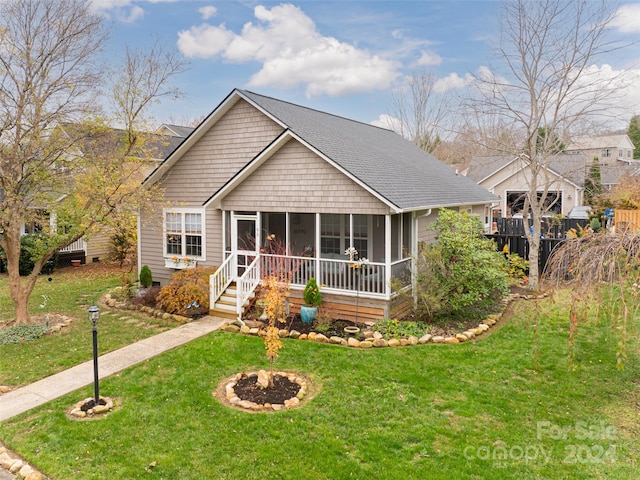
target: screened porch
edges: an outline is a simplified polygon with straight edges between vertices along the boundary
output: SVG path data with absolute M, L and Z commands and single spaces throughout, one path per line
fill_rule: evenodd
M 230 259 L 230 272 L 240 280 L 245 274 L 260 278 L 277 269 L 289 272 L 291 287 L 302 289 L 310 277 L 315 277 L 325 292 L 388 299 L 392 298 L 391 279 L 396 277 L 404 287 L 411 284 L 411 252 L 415 242 L 412 213 L 388 215 L 246 212 L 224 211 L 225 258 Z M 344 253 L 351 246 L 359 253 L 351 259 Z

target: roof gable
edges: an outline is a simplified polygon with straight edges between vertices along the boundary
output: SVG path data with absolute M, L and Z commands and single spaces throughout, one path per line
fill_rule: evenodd
M 382 199 L 396 211 L 436 207 L 490 203 L 498 200 L 495 196 L 466 177 L 459 175 L 446 165 L 394 132 L 377 127 L 243 90 L 234 90 L 196 129 L 146 181 L 151 182 L 156 181 L 236 102 L 243 99 L 282 126 L 284 130 L 321 156 L 377 197 Z M 223 189 L 228 189 L 247 173 L 252 163 L 260 160 L 248 159 L 247 167 L 238 173 L 238 178 L 229 182 Z

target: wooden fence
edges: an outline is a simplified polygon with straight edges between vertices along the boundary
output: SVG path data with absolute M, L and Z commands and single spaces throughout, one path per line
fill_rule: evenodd
M 628 232 L 637 232 L 640 228 L 640 210 L 616 210 L 614 211 L 614 215 L 616 231 L 621 232 L 625 231 Z

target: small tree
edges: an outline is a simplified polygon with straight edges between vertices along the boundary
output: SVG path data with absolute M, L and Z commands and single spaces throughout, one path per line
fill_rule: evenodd
M 286 323 L 288 298 L 290 294 L 290 282 L 293 274 L 292 265 L 286 258 L 287 249 L 286 244 L 277 238 L 275 234 L 270 234 L 266 239 L 265 251 L 275 256 L 268 258 L 267 269 L 268 273 L 262 280 L 262 285 L 266 292 L 264 299 L 268 323 L 266 334 L 263 338 L 270 367 L 268 388 L 273 388 L 273 365 L 276 358 L 278 358 L 279 350 L 284 346 L 279 335 L 280 325 Z
M 640 115 L 635 115 L 631 118 L 627 133 L 635 147 L 633 158 L 636 159 L 640 159 Z
M 592 205 L 597 197 L 602 194 L 602 186 L 600 165 L 598 157 L 594 157 L 588 176 L 585 180 L 584 191 L 584 203 L 587 205 Z
M 148 265 L 144 265 L 141 269 L 139 277 L 140 281 L 140 283 L 143 287 L 147 288 L 151 286 L 153 282 L 152 279 L 152 273 L 150 268 Z

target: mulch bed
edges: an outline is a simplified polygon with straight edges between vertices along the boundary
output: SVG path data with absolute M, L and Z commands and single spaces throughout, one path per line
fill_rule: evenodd
M 262 405 L 269 403 L 272 404 L 282 404 L 287 400 L 296 397 L 301 387 L 298 383 L 290 381 L 287 377 L 279 375 L 273 375 L 273 388 L 261 388 L 257 383 L 257 376 L 250 376 L 239 379 L 234 387 L 235 394 L 242 400 L 247 400 Z

